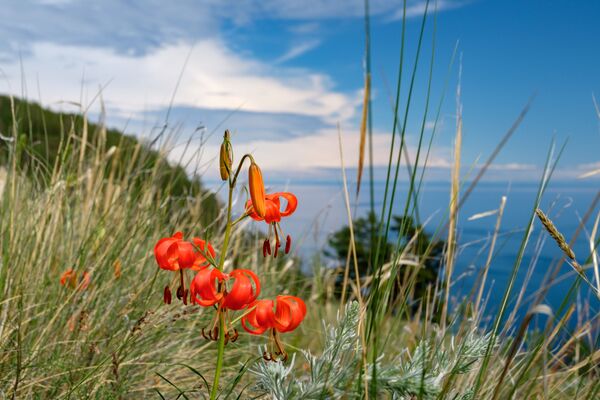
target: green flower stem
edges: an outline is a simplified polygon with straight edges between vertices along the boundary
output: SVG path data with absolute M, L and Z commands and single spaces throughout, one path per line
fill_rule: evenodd
M 225 346 L 225 330 L 224 313 L 219 313 L 219 337 L 218 346 L 217 361 L 216 365 L 214 378 L 212 387 L 210 395 L 210 400 L 216 400 L 218 392 L 218 387 L 219 379 L 223 363 L 224 350 Z
M 209 400 L 215 400 L 218 393 L 218 384 L 223 362 L 225 343 L 225 326 L 224 313 L 220 312 L 219 315 L 219 336 L 217 352 L 217 359 L 214 378 Z M 218 269 L 222 271 L 223 269 L 229 244 L 232 227 L 231 212 L 232 214 L 232 203 L 233 185 L 230 184 L 228 194 L 227 222 L 224 240 L 219 261 Z

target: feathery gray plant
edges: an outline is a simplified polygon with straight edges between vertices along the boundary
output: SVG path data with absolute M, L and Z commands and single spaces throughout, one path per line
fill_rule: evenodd
M 324 351 L 321 356 L 316 356 L 307 351 L 302 351 L 302 354 L 309 364 L 309 375 L 297 377 L 292 375 L 295 358 L 287 368 L 280 362 L 274 362 L 260 363 L 249 371 L 257 377 L 256 389 L 260 392 L 267 393 L 274 399 L 279 400 L 295 399 L 348 398 L 353 379 L 359 371 L 359 357 L 361 350 L 357 329 L 359 321 L 359 307 L 357 302 L 352 302 L 346 306 L 344 314 L 338 316 L 337 326 L 324 327 L 327 333 Z
M 359 314 L 360 310 L 357 302 L 352 302 L 346 306 L 344 314 L 338 316 L 338 322 L 336 326 L 325 327 L 327 337 L 322 355 L 316 356 L 308 351 L 301 351 L 308 364 L 310 371 L 306 374 L 294 374 L 295 356 L 287 367 L 281 362 L 259 363 L 249 371 L 256 377 L 255 391 L 270 395 L 274 400 L 358 398 L 359 394 L 355 387 L 366 378 L 368 383 L 372 375 L 372 365 L 368 365 L 366 373 L 360 378 L 360 356 L 362 350 L 358 333 Z M 432 339 L 421 341 L 411 354 L 404 352 L 389 362 L 384 362 L 381 357 L 377 362 L 377 385 L 381 395 L 385 393 L 393 399 L 406 399 L 419 394 L 424 399 L 436 398 L 441 392 L 445 380 L 452 375 L 464 374 L 470 371 L 475 363 L 484 355 L 490 335 L 480 335 L 474 331 L 466 335 L 459 344 L 454 344 L 454 337 L 447 348 L 441 343 L 437 343 Z M 451 392 L 452 398 L 468 400 L 472 395 L 469 388 L 459 390 L 455 387 Z

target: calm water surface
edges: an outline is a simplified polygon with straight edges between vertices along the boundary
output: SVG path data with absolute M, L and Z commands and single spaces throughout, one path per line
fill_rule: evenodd
M 456 280 L 452 293 L 455 304 L 472 290 L 478 273 L 485 264 L 496 220 L 496 215 L 473 220 L 468 219 L 475 214 L 497 209 L 503 196 L 508 197 L 498 240 L 489 272 L 485 295 L 488 296 L 488 310 L 493 311 L 500 303 L 515 263 L 532 210 L 537 192 L 537 184 L 481 183 L 471 194 L 460 211 L 458 230 L 459 249 L 454 276 Z M 293 235 L 295 252 L 304 260 L 304 270 L 310 271 L 310 256 L 323 250 L 328 235 L 348 223 L 342 185 L 338 182 L 293 182 L 287 185 L 287 189 L 295 193 L 299 200 L 299 206 L 293 217 L 284 220 L 282 224 L 285 231 Z M 547 188 L 540 207 L 546 211 L 566 238 L 570 240 L 600 187 L 594 184 L 553 183 Z M 525 251 L 513 291 L 512 304 L 526 282 L 524 298 L 529 299 L 539 289 L 545 275 L 555 259 L 562 254 L 536 219 L 530 239 Z M 422 189 L 419 199 L 419 211 L 422 221 L 427 221 L 426 230 L 432 234 L 446 222 L 449 197 L 449 185 L 445 183 L 427 183 Z M 544 300 L 553 310 L 557 310 L 574 280 L 571 268 L 565 264 L 561 270 L 561 281 L 551 288 Z M 590 253 L 587 233 L 591 232 L 597 209 L 586 225 L 587 231 L 581 233 L 574 247 L 581 264 Z M 359 216 L 365 215 L 370 207 L 368 185 L 362 189 L 358 205 L 352 212 Z M 580 290 L 578 299 L 591 304 L 590 315 L 598 313 L 600 303 L 589 290 Z M 397 189 L 394 205 L 395 213 L 401 214 L 404 205 L 408 186 L 401 184 Z M 384 184 L 375 184 L 375 210 L 380 213 L 385 188 Z M 354 187 L 350 191 L 351 200 L 354 205 Z M 517 314 L 521 315 L 527 308 L 522 306 Z M 592 271 L 587 275 L 593 280 Z

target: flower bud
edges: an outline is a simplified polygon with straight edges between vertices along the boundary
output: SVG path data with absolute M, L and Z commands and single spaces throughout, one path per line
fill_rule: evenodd
M 266 213 L 265 192 L 264 184 L 261 171 L 259 167 L 256 163 L 252 162 L 249 169 L 249 190 L 253 208 L 256 213 L 259 217 L 264 218 Z
M 231 143 L 229 139 L 229 130 L 225 130 L 224 139 L 221 145 L 220 150 L 219 164 L 220 174 L 222 180 L 227 180 L 229 177 L 232 165 L 233 159 L 233 153 Z

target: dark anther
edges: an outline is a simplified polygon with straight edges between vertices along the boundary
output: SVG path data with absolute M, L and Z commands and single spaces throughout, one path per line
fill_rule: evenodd
M 184 294 L 184 290 L 183 286 L 179 286 L 176 292 L 176 295 L 177 299 L 182 300 Z
M 273 255 L 274 258 L 277 258 L 278 252 L 278 248 L 279 250 L 280 245 L 279 241 L 276 241 L 275 248 Z
M 287 235 L 286 240 L 285 250 L 285 254 L 288 254 L 290 250 L 291 246 L 291 239 L 290 235 Z
M 188 304 L 188 292 L 189 292 L 186 288 L 183 292 L 183 304 L 186 305 Z
M 213 340 L 217 341 L 219 337 L 219 329 L 218 327 L 214 327 L 213 332 L 213 338 L 214 336 Z
M 267 247 L 269 247 L 269 244 L 267 239 L 266 239 L 263 244 L 263 250 L 262 248 L 263 256 L 264 257 L 268 256 L 267 255 Z
M 263 359 L 267 361 L 271 360 L 270 359 L 270 355 L 265 351 L 264 353 L 263 351 Z
M 225 339 L 224 344 L 227 345 L 229 341 L 229 333 L 227 332 L 225 332 Z
M 233 334 L 231 336 L 231 342 L 234 343 L 237 339 L 239 335 L 238 331 L 234 327 L 233 332 Z
M 163 296 L 163 300 L 165 304 L 171 304 L 172 297 L 170 289 L 168 285 L 167 285 L 164 290 Z
M 271 249 L 271 247 L 269 239 L 265 239 L 266 247 L 267 254 L 270 255 L 272 254 Z

